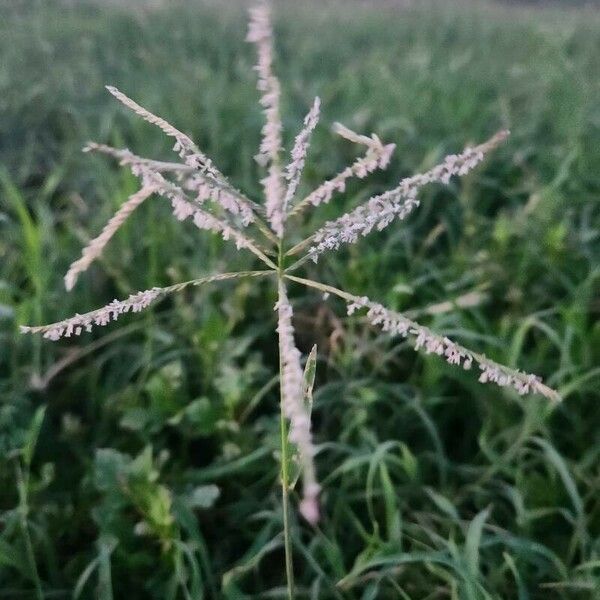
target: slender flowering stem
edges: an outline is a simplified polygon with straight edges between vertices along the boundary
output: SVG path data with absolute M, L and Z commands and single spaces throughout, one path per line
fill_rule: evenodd
M 321 254 L 329 250 L 336 250 L 343 244 L 351 244 L 356 242 L 360 236 L 364 237 L 376 228 L 380 232 L 395 219 L 405 219 L 418 205 L 417 192 L 421 187 L 434 182 L 448 183 L 453 175 L 464 175 L 480 163 L 488 152 L 496 148 L 508 135 L 508 131 L 500 131 L 486 142 L 473 148 L 466 148 L 461 155 L 448 155 L 442 163 L 424 173 L 402 180 L 397 188 L 373 197 L 352 211 L 333 221 L 328 222 L 313 235 L 314 244 L 309 251 L 315 263 Z
M 303 481 L 303 497 L 300 507 L 300 512 L 308 522 L 315 525 L 319 518 L 318 496 L 320 488 L 317 483 L 313 460 L 314 452 L 311 431 L 310 416 L 304 404 L 303 373 L 300 362 L 300 354 L 294 342 L 294 330 L 292 324 L 292 308 L 289 302 L 283 278 L 279 278 L 278 285 L 278 301 L 276 307 L 278 314 L 278 324 L 279 344 L 282 367 L 281 387 L 283 391 L 283 400 L 282 409 L 290 424 L 288 439 L 297 446 Z
M 288 600 L 293 600 L 295 595 L 294 586 L 293 550 L 292 545 L 289 498 L 289 491 L 290 479 L 288 466 L 289 462 L 288 449 L 288 432 L 284 409 L 285 401 L 283 381 L 285 368 L 284 367 L 282 333 L 278 326 L 279 358 L 280 411 L 280 447 L 281 457 L 280 474 L 282 494 L 283 531 L 284 543 L 287 592 Z M 279 242 L 278 265 L 278 304 L 281 296 L 281 288 L 284 284 L 282 277 L 283 255 L 283 238 Z
M 362 308 L 368 309 L 367 318 L 370 323 L 393 335 L 398 335 L 404 338 L 410 337 L 415 340 L 415 351 L 423 347 L 426 353 L 432 353 L 443 357 L 452 365 L 462 366 L 466 370 L 470 370 L 474 362 L 479 366 L 481 373 L 478 380 L 483 383 L 495 383 L 501 387 L 510 386 L 517 390 L 519 394 L 537 393 L 555 402 L 561 401 L 558 393 L 542 383 L 537 376 L 527 374 L 495 362 L 454 342 L 446 337 L 437 334 L 400 313 L 389 310 L 365 297 L 358 297 L 332 286 L 286 274 L 288 279 L 319 290 L 336 295 L 346 301 L 349 315 Z
M 202 278 L 191 280 L 166 287 L 156 287 L 132 294 L 125 300 L 114 300 L 109 304 L 101 308 L 82 314 L 78 314 L 65 320 L 50 324 L 38 326 L 20 326 L 21 333 L 42 334 L 45 338 L 55 341 L 63 337 L 79 336 L 84 332 L 90 332 L 94 326 L 104 326 L 112 321 L 116 321 L 121 315 L 130 312 L 139 312 L 148 307 L 156 301 L 172 293 L 179 292 L 191 286 L 197 286 L 207 283 L 245 277 L 261 277 L 267 275 L 272 275 L 275 271 L 267 270 L 262 271 L 244 271 L 218 274 Z
M 288 208 L 294 198 L 305 163 L 306 157 L 310 143 L 310 138 L 319 120 L 320 106 L 320 99 L 316 97 L 312 107 L 306 116 L 304 122 L 304 126 L 296 138 L 294 146 L 291 153 L 292 160 L 286 168 L 285 176 L 288 181 L 288 185 L 285 197 L 283 203 L 283 209 L 284 218 L 287 217 Z
M 277 244 L 277 239 L 258 215 L 264 214 L 264 209 L 230 184 L 227 180 L 220 180 L 213 177 L 209 173 L 200 174 L 195 167 L 185 164 L 152 160 L 138 156 L 127 149 L 120 149 L 104 144 L 90 142 L 83 148 L 83 152 L 98 152 L 112 157 L 118 160 L 121 166 L 128 166 L 133 170 L 141 168 L 148 168 L 159 173 L 174 173 L 179 179 L 188 175 L 195 185 L 200 185 L 203 181 L 209 189 L 211 198 L 216 197 L 216 202 L 223 205 L 222 198 L 231 197 L 224 208 L 235 214 L 243 213 L 247 224 L 254 223 L 261 232 L 266 237 L 273 243 Z M 226 205 L 233 206 L 233 211 Z
M 310 206 L 315 207 L 319 205 L 328 203 L 336 192 L 345 192 L 347 180 L 353 177 L 361 179 L 378 169 L 386 170 L 395 148 L 395 144 L 384 145 L 376 135 L 369 137 L 355 133 L 337 122 L 334 127 L 334 131 L 353 142 L 368 146 L 366 154 L 355 161 L 351 166 L 347 167 L 331 179 L 327 180 L 296 205 L 290 212 L 290 216 L 297 215 Z
M 280 87 L 279 82 L 272 72 L 273 48 L 272 31 L 269 8 L 264 2 L 250 10 L 250 22 L 247 40 L 256 44 L 258 55 L 258 62 L 256 69 L 258 76 L 258 88 L 262 95 L 260 103 L 264 108 L 266 121 L 262 131 L 262 140 L 257 161 L 268 168 L 267 176 L 261 181 L 264 187 L 266 212 L 272 229 L 278 238 L 278 286 L 279 290 L 278 311 L 280 391 L 281 471 L 282 501 L 287 590 L 288 600 L 294 600 L 294 579 L 289 504 L 288 441 L 288 434 L 286 424 L 286 392 L 288 388 L 284 386 L 284 377 L 289 381 L 289 376 L 294 369 L 295 359 L 299 360 L 292 349 L 293 359 L 289 354 L 289 341 L 285 336 L 290 333 L 288 326 L 282 326 L 282 312 L 286 312 L 281 302 L 285 289 L 282 279 L 283 263 L 283 243 L 285 214 L 283 205 L 285 192 L 283 184 L 280 163 L 280 156 L 282 149 L 280 107 Z
M 67 273 L 64 278 L 66 290 L 71 290 L 74 286 L 80 274 L 88 269 L 92 262 L 96 260 L 101 254 L 106 245 L 132 213 L 139 206 L 156 191 L 154 187 L 150 186 L 145 186 L 128 198 L 105 226 L 99 236 L 94 239 L 83 249 L 81 258 L 72 263 Z
M 250 19 L 248 35 L 246 39 L 256 45 L 258 56 L 258 62 L 255 68 L 258 75 L 258 81 L 257 86 L 262 95 L 260 101 L 264 108 L 265 122 L 262 131 L 262 138 L 259 153 L 256 158 L 261 165 L 269 167 L 267 175 L 262 181 L 266 201 L 265 206 L 267 215 L 272 229 L 280 239 L 283 235 L 283 230 L 285 218 L 283 210 L 284 188 L 280 160 L 282 149 L 282 126 L 280 112 L 280 84 L 272 69 L 273 55 L 273 34 L 269 7 L 263 2 L 250 10 Z
M 217 218 L 210 213 L 194 205 L 189 199 L 181 188 L 165 179 L 162 175 L 148 168 L 139 165 L 132 170 L 136 175 L 140 176 L 144 185 L 154 186 L 155 192 L 171 200 L 174 216 L 181 221 L 191 217 L 195 225 L 200 229 L 211 230 L 222 235 L 224 240 L 234 239 L 238 248 L 245 248 L 254 254 L 272 269 L 278 268 L 268 257 L 265 250 L 261 249 L 258 244 L 227 223 Z

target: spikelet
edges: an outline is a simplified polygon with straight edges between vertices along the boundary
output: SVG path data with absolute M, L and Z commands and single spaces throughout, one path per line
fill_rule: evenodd
M 252 209 L 248 203 L 242 200 L 235 194 L 226 189 L 214 185 L 201 175 L 192 175 L 183 184 L 185 189 L 195 193 L 196 199 L 200 204 L 208 200 L 220 206 L 226 211 L 235 216 L 239 216 L 241 224 L 246 227 L 256 219 Z
M 191 286 L 197 286 L 208 283 L 246 277 L 259 277 L 272 274 L 273 271 L 242 271 L 230 273 L 222 273 L 184 282 L 178 283 L 168 287 L 154 287 L 150 289 L 132 294 L 125 300 L 113 300 L 110 304 L 84 314 L 79 314 L 55 323 L 38 326 L 20 326 L 21 333 L 42 334 L 44 338 L 55 341 L 63 337 L 79 336 L 84 332 L 90 332 L 94 326 L 104 326 L 118 319 L 120 315 L 131 312 L 135 313 L 140 312 L 162 297 L 172 293 L 179 292 Z
M 45 338 L 55 341 L 63 337 L 79 336 L 83 331 L 90 332 L 93 326 L 104 326 L 112 321 L 116 321 L 120 315 L 129 312 L 139 312 L 152 304 L 161 294 L 161 288 L 154 288 L 132 294 L 125 300 L 116 300 L 101 308 L 81 315 L 77 314 L 72 317 L 53 324 L 41 326 L 20 326 L 21 333 L 42 333 Z
M 362 308 L 367 308 L 367 320 L 373 325 L 394 336 L 399 336 L 404 338 L 411 337 L 415 340 L 414 350 L 424 349 L 427 354 L 435 354 L 443 358 L 450 364 L 470 370 L 475 362 L 481 372 L 478 380 L 482 383 L 494 383 L 502 387 L 511 386 L 521 395 L 532 393 L 538 393 L 555 402 L 559 400 L 558 394 L 543 384 L 539 377 L 516 370 L 497 363 L 454 342 L 445 336 L 441 336 L 401 314 L 387 309 L 380 304 L 373 302 L 366 297 L 356 297 L 347 300 L 347 310 L 349 315 Z
M 355 177 L 361 179 L 378 169 L 386 169 L 389 164 L 392 155 L 395 149 L 395 144 L 383 144 L 379 138 L 374 134 L 370 137 L 358 134 L 337 122 L 333 128 L 335 132 L 352 142 L 367 146 L 367 150 L 364 156 L 360 157 L 351 165 L 343 170 L 334 177 L 326 181 L 319 186 L 292 209 L 291 215 L 296 215 L 309 206 L 315 207 L 329 202 L 335 193 L 344 193 L 348 180 Z
M 248 237 L 227 223 L 195 205 L 180 187 L 168 181 L 160 174 L 145 166 L 137 165 L 132 171 L 142 179 L 143 185 L 153 187 L 155 192 L 169 199 L 172 207 L 174 216 L 180 221 L 191 218 L 196 226 L 202 230 L 208 230 L 221 235 L 224 240 L 234 240 L 238 249 L 247 249 L 260 259 L 271 268 L 277 268 L 260 247 Z
M 343 244 L 351 244 L 356 242 L 360 236 L 366 236 L 374 229 L 381 231 L 395 219 L 405 219 L 419 204 L 417 193 L 421 187 L 434 182 L 448 183 L 453 175 L 465 175 L 481 162 L 486 154 L 498 146 L 508 135 L 508 131 L 501 131 L 486 142 L 473 148 L 466 148 L 461 155 L 448 155 L 442 163 L 428 171 L 403 180 L 397 188 L 372 198 L 352 211 L 333 221 L 327 223 L 313 235 L 313 245 L 308 252 L 316 263 L 320 254 L 328 250 L 336 250 Z
M 266 213 L 272 229 L 280 239 L 283 235 L 283 230 L 285 219 L 283 208 L 283 201 L 285 190 L 282 180 L 282 174 L 280 164 L 280 157 L 282 150 L 282 127 L 280 113 L 280 85 L 272 70 L 273 54 L 273 35 L 269 7 L 263 2 L 250 10 L 250 20 L 247 41 L 256 44 L 258 56 L 258 61 L 255 69 L 258 75 L 257 89 L 262 93 L 260 103 L 264 110 L 265 118 L 265 123 L 262 129 L 262 138 L 259 153 L 256 158 L 260 165 L 269 167 L 267 176 L 261 180 L 264 189 Z
M 309 148 L 311 135 L 318 123 L 320 111 L 320 98 L 316 97 L 312 107 L 304 120 L 304 126 L 296 138 L 291 154 L 291 161 L 285 171 L 285 176 L 288 181 L 288 185 L 283 204 L 282 212 L 286 217 L 288 209 L 295 195 L 305 163 L 306 156 Z
M 88 142 L 82 149 L 83 153 L 96 152 L 101 153 L 112 157 L 118 160 L 120 166 L 125 166 L 138 165 L 147 166 L 161 173 L 165 172 L 184 173 L 195 171 L 194 167 L 180 163 L 159 161 L 141 157 L 133 153 L 127 148 L 120 149 L 104 144 L 93 142 Z
M 81 258 L 72 263 L 64 279 L 66 289 L 71 290 L 74 286 L 80 274 L 88 269 L 92 262 L 96 260 L 101 254 L 106 245 L 135 209 L 154 193 L 155 189 L 152 186 L 143 187 L 137 192 L 129 197 L 104 227 L 100 235 L 94 239 L 83 249 Z
M 312 441 L 310 416 L 304 404 L 303 391 L 303 373 L 300 361 L 300 351 L 295 347 L 292 319 L 293 311 L 288 299 L 284 283 L 280 279 L 278 289 L 278 301 L 275 306 L 278 313 L 278 326 L 280 359 L 282 364 L 282 380 L 280 384 L 282 392 L 282 409 L 290 424 L 288 439 L 297 446 L 299 454 L 303 480 L 303 497 L 300 507 L 300 512 L 308 522 L 315 525 L 319 518 L 318 496 L 320 488 L 316 480 L 313 458 L 315 453 Z
M 146 121 L 158 127 L 167 135 L 174 138 L 176 142 L 174 149 L 179 155 L 188 165 L 219 178 L 220 173 L 216 170 L 211 161 L 207 156 L 203 154 L 189 137 L 170 124 L 164 119 L 152 113 L 137 103 L 115 87 L 113 86 L 106 86 L 107 90 L 125 106 L 130 109 Z
M 208 199 L 217 204 L 232 215 L 240 217 L 240 223 L 245 227 L 256 220 L 251 201 L 229 184 L 223 176 L 219 174 L 219 180 L 209 173 L 200 174 L 195 167 L 185 164 L 157 161 L 137 156 L 127 149 L 119 149 L 103 144 L 89 142 L 83 149 L 84 152 L 99 152 L 116 158 L 121 166 L 127 166 L 135 173 L 146 167 L 158 173 L 174 173 L 178 179 L 182 179 L 186 176 L 184 183 L 185 188 L 195 193 L 198 201 L 203 202 Z

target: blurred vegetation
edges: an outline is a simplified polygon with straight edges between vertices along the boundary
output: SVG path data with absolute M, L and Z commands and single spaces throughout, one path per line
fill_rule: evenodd
M 425 190 L 421 208 L 411 219 L 306 269 L 323 280 L 404 311 L 505 363 L 540 374 L 563 394 L 564 403 L 553 411 L 543 401 L 480 385 L 473 376 L 374 335 L 359 318 L 347 319 L 336 302 L 293 288 L 299 344 L 305 354 L 315 342 L 320 349 L 313 416 L 325 515 L 318 530 L 294 522 L 296 572 L 302 598 L 598 599 L 600 586 L 600 321 L 600 17 L 592 12 L 495 8 L 461 3 L 417 4 L 406 10 L 330 2 L 319 5 L 280 3 L 275 26 L 288 146 L 315 94 L 322 96 L 324 112 L 302 183 L 306 191 L 353 159 L 356 148 L 330 134 L 335 120 L 399 145 L 389 173 L 376 175 L 309 217 L 312 226 L 470 143 L 485 139 L 502 126 L 513 130 L 508 143 L 471 176 L 450 186 Z M 110 82 L 193 136 L 237 186 L 260 198 L 259 170 L 254 160 L 262 122 L 252 68 L 254 53 L 244 42 L 246 18 L 238 3 L 175 3 L 170 9 L 88 3 L 70 7 L 51 3 L 4 3 L 0 8 L 0 568 L 0 598 L 283 598 L 284 573 L 277 457 L 278 437 L 277 351 L 273 315 L 274 292 L 266 281 L 229 282 L 187 292 L 150 311 L 83 337 L 56 343 L 17 335 L 18 324 L 48 322 L 91 309 L 130 292 L 253 264 L 228 244 L 173 221 L 168 208 L 159 198 L 141 208 L 72 293 L 65 293 L 61 278 L 82 247 L 137 185 L 133 177 L 107 160 L 79 153 L 87 139 L 127 146 L 143 155 L 168 158 L 170 145 L 155 129 L 127 114 L 102 88 Z M 467 308 L 455 308 L 464 296 L 475 301 Z

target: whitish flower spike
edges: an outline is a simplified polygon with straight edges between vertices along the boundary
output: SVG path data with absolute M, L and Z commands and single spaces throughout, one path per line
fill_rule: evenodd
M 37 326 L 20 326 L 21 333 L 41 334 L 49 340 L 56 341 L 63 337 L 79 336 L 84 332 L 90 332 L 94 326 L 104 326 L 118 319 L 120 315 L 131 312 L 136 313 L 141 311 L 148 307 L 160 298 L 172 293 L 181 291 L 191 286 L 197 286 L 207 283 L 235 279 L 242 277 L 259 277 L 272 274 L 272 271 L 242 271 L 230 273 L 223 273 L 193 280 L 183 282 L 167 287 L 154 287 L 150 289 L 132 294 L 125 300 L 113 300 L 110 304 L 84 314 L 80 314 L 52 324 Z
M 414 339 L 414 350 L 422 349 L 428 354 L 435 354 L 443 358 L 450 364 L 470 370 L 475 362 L 481 370 L 479 378 L 480 383 L 494 383 L 502 387 L 512 387 L 520 394 L 537 393 L 555 402 L 561 399 L 554 390 L 543 384 L 540 378 L 497 363 L 452 341 L 448 338 L 437 334 L 400 313 L 390 310 L 366 297 L 358 297 L 331 286 L 291 275 L 287 275 L 288 279 L 316 289 L 327 294 L 331 293 L 341 298 L 346 302 L 348 316 L 359 310 L 367 308 L 367 319 L 370 324 L 393 336 Z
M 104 228 L 99 236 L 94 239 L 83 249 L 81 258 L 72 264 L 64 278 L 66 290 L 71 290 L 74 286 L 80 274 L 86 270 L 101 254 L 106 245 L 135 209 L 140 205 L 156 191 L 152 186 L 143 187 L 126 201 L 109 221 Z
M 303 499 L 300 506 L 300 510 L 306 520 L 315 525 L 319 518 L 318 497 L 320 488 L 316 480 L 315 470 L 313 461 L 314 453 L 314 447 L 312 441 L 310 416 L 304 403 L 303 390 L 303 373 L 300 360 L 300 351 L 295 347 L 292 319 L 293 311 L 288 299 L 284 284 L 280 280 L 278 291 L 278 301 L 275 307 L 278 313 L 278 326 L 280 359 L 282 364 L 282 377 L 281 386 L 283 411 L 289 422 L 289 440 L 298 447 L 303 479 Z
M 257 86 L 262 95 L 260 101 L 265 113 L 265 123 L 262 130 L 262 138 L 259 153 L 256 158 L 260 165 L 268 166 L 268 174 L 262 181 L 265 193 L 265 205 L 267 216 L 273 230 L 280 239 L 283 235 L 283 228 L 285 219 L 283 209 L 284 188 L 280 163 L 280 157 L 282 150 L 282 126 L 280 114 L 280 85 L 272 70 L 273 54 L 273 34 L 269 8 L 264 2 L 250 10 L 250 20 L 247 41 L 254 43 L 257 47 L 258 61 L 255 69 L 258 75 L 258 81 Z
M 257 86 L 262 95 L 260 102 L 264 109 L 266 120 L 263 130 L 263 136 L 260 148 L 261 158 L 266 161 L 277 162 L 279 155 L 282 150 L 282 127 L 280 113 L 280 85 L 272 70 L 273 54 L 273 34 L 269 7 L 264 3 L 250 10 L 250 20 L 247 41 L 256 44 L 258 56 L 258 62 L 255 68 L 258 75 L 258 81 Z
M 365 297 L 360 297 L 348 303 L 348 314 L 352 314 L 356 309 L 367 308 L 367 320 L 373 325 L 394 336 L 411 337 L 415 340 L 415 350 L 423 349 L 428 354 L 435 354 L 443 358 L 451 365 L 461 366 L 466 370 L 470 370 L 475 362 L 481 370 L 479 381 L 483 383 L 494 383 L 501 387 L 507 386 L 512 387 L 521 395 L 532 393 L 538 393 L 554 401 L 558 402 L 559 398 L 555 391 L 542 384 L 541 378 L 499 364 L 456 343 L 444 336 L 437 335 L 428 328 L 420 325 L 397 312 L 391 311 Z
M 373 197 L 352 211 L 333 221 L 328 222 L 313 235 L 313 244 L 309 252 L 315 263 L 321 253 L 330 250 L 337 250 L 342 244 L 353 244 L 361 237 L 368 235 L 374 229 L 380 231 L 387 227 L 394 219 L 404 220 L 419 204 L 417 197 L 418 190 L 425 185 L 435 182 L 448 183 L 453 175 L 465 175 L 482 161 L 486 153 L 496 148 L 508 135 L 508 131 L 501 131 L 486 142 L 473 148 L 466 148 L 461 155 L 448 155 L 442 163 L 424 173 L 404 179 L 395 189 Z
M 256 218 L 250 201 L 228 183 L 223 180 L 218 181 L 208 175 L 199 174 L 195 168 L 186 164 L 158 161 L 137 156 L 127 149 L 118 149 L 107 145 L 90 142 L 83 148 L 83 152 L 99 152 L 116 158 L 121 166 L 128 166 L 134 174 L 138 175 L 146 169 L 162 174 L 174 173 L 177 179 L 183 181 L 182 185 L 189 191 L 194 193 L 196 201 L 200 203 L 210 200 L 235 216 L 240 216 L 240 222 L 244 227 L 254 222 Z
M 217 177 L 220 175 L 213 165 L 211 160 L 207 156 L 203 154 L 191 139 L 186 135 L 173 126 L 164 119 L 152 113 L 130 98 L 125 94 L 113 86 L 106 86 L 106 89 L 125 106 L 129 108 L 139 116 L 148 122 L 157 126 L 166 134 L 176 140 L 174 150 L 188 165 L 199 169 L 203 172 L 211 174 Z
M 146 166 L 138 165 L 133 172 L 141 178 L 144 185 L 152 186 L 155 192 L 167 198 L 171 201 L 174 216 L 180 221 L 191 218 L 198 229 L 212 231 L 221 235 L 224 240 L 234 240 L 238 249 L 244 248 L 253 253 L 272 269 L 277 267 L 261 248 L 249 238 L 226 222 L 197 206 L 189 199 L 181 188 L 173 183 L 168 181 L 159 173 Z
M 109 304 L 99 309 L 81 315 L 77 314 L 71 318 L 49 325 L 29 327 L 21 326 L 21 333 L 42 333 L 45 338 L 55 341 L 63 337 L 79 336 L 83 331 L 90 332 L 94 325 L 103 326 L 112 321 L 116 321 L 120 315 L 129 312 L 139 312 L 149 306 L 159 297 L 161 292 L 161 288 L 153 288 L 130 295 L 125 301 L 114 300 Z
M 147 121 L 156 125 L 168 135 L 176 138 L 177 142 L 174 148 L 185 161 L 185 164 L 156 161 L 140 157 L 134 154 L 127 149 L 117 149 L 104 144 L 89 143 L 83 148 L 84 152 L 95 151 L 110 155 L 119 160 L 121 165 L 128 166 L 134 171 L 140 167 L 148 167 L 158 172 L 173 172 L 180 179 L 187 175 L 185 184 L 187 189 L 195 191 L 202 200 L 209 199 L 220 205 L 227 211 L 241 218 L 242 225 L 246 226 L 255 220 L 251 201 L 232 186 L 213 164 L 211 160 L 200 151 L 190 138 L 172 126 L 163 119 L 151 113 L 129 98 L 114 87 L 107 86 L 108 90 L 125 105 Z
M 351 165 L 343 170 L 331 179 L 326 181 L 318 187 L 292 209 L 291 214 L 296 215 L 309 206 L 315 207 L 329 202 L 335 193 L 344 193 L 348 180 L 355 177 L 361 179 L 378 169 L 385 170 L 388 166 L 392 155 L 395 149 L 395 144 L 383 144 L 379 138 L 374 134 L 370 137 L 358 134 L 337 122 L 334 126 L 334 131 L 349 141 L 367 146 L 367 150 L 364 156 L 360 157 Z
M 304 119 L 304 126 L 296 138 L 294 146 L 291 153 L 291 163 L 286 167 L 285 176 L 288 181 L 288 185 L 283 204 L 283 212 L 285 216 L 288 209 L 295 195 L 305 163 L 306 156 L 309 148 L 311 135 L 313 131 L 318 123 L 320 111 L 320 100 L 317 96 L 311 109 Z

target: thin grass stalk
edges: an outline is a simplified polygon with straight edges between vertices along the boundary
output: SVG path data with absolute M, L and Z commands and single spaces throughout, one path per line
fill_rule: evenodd
M 409 319 L 403 314 L 391 311 L 365 297 L 361 298 L 329 285 L 286 274 L 283 276 L 290 280 L 326 293 L 331 293 L 345 300 L 348 305 L 348 315 L 360 308 L 367 308 L 380 313 L 369 322 L 383 330 L 405 338 L 410 335 L 416 341 L 415 350 L 423 347 L 428 354 L 433 353 L 445 357 L 450 364 L 462 365 L 465 370 L 470 370 L 473 362 L 483 370 L 479 380 L 482 383 L 494 382 L 501 387 L 514 387 L 520 394 L 537 393 L 547 398 L 554 404 L 561 401 L 560 395 L 554 390 L 543 384 L 539 378 L 488 359 L 485 355 L 477 353 L 433 332 L 429 329 Z
M 29 484 L 29 468 L 24 474 L 18 459 L 16 465 L 16 473 L 19 501 L 18 512 L 19 510 L 19 520 L 25 544 L 25 551 L 30 572 L 35 588 L 35 595 L 37 600 L 44 600 L 44 595 L 41 582 L 38 571 L 32 542 L 29 530 L 28 519 L 28 513 L 29 511 L 27 497 L 27 491 Z
M 282 491 L 282 509 L 283 513 L 285 562 L 288 600 L 293 600 L 294 596 L 294 584 L 293 555 L 291 535 L 289 498 L 288 443 L 288 434 L 286 421 L 283 409 L 283 389 L 280 385 L 280 432 L 281 454 L 281 466 L 280 471 Z M 280 353 L 279 364 L 280 382 L 283 376 L 283 368 L 281 356 L 281 343 L 280 345 Z
M 83 314 L 79 314 L 61 321 L 49 324 L 36 326 L 20 326 L 21 333 L 42 334 L 47 338 L 55 341 L 63 337 L 79 336 L 85 331 L 91 331 L 94 326 L 103 326 L 118 319 L 120 315 L 130 312 L 139 312 L 169 294 L 179 292 L 190 286 L 199 286 L 206 283 L 246 277 L 259 277 L 274 274 L 274 270 L 263 270 L 259 271 L 242 271 L 218 274 L 175 284 L 164 288 L 156 287 L 132 294 L 126 300 L 116 300 L 105 306 Z
M 279 372 L 280 394 L 280 432 L 281 460 L 280 473 L 282 492 L 282 501 L 284 546 L 286 575 L 287 593 L 288 600 L 293 600 L 295 596 L 294 587 L 293 552 L 291 534 L 289 497 L 288 444 L 288 433 L 284 408 L 283 369 L 283 353 L 281 333 L 278 333 L 279 349 Z M 282 284 L 284 259 L 283 242 L 283 237 L 279 240 L 278 247 L 278 277 Z

